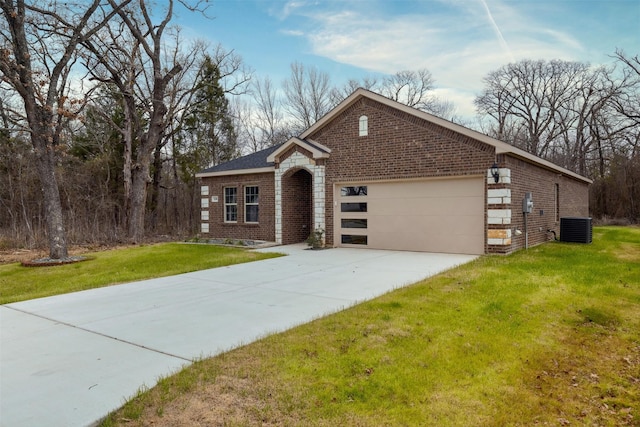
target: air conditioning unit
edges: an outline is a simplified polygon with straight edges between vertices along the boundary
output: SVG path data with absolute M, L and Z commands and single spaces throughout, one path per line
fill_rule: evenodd
M 560 219 L 560 241 L 578 243 L 592 243 L 592 218 L 584 218 L 566 217 Z

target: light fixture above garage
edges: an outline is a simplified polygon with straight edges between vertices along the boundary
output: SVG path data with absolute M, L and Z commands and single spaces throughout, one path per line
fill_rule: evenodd
M 494 178 L 495 183 L 498 183 L 500 179 L 500 176 L 499 169 L 498 165 L 494 162 L 490 169 L 491 176 Z

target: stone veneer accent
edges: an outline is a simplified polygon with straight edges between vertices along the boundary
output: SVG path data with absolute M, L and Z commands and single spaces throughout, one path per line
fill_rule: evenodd
M 489 229 L 487 232 L 487 245 L 511 245 L 511 238 L 512 234 L 511 229 Z
M 208 198 L 209 194 L 209 185 L 201 185 L 201 220 L 200 233 L 209 233 L 209 210 L 208 212 L 209 204 Z
M 511 189 L 509 188 L 511 183 L 511 173 L 510 169 L 500 167 L 499 172 L 500 178 L 497 184 L 491 173 L 490 168 L 487 172 L 487 223 L 490 228 L 487 231 L 487 246 L 510 246 L 512 242 L 511 219 L 512 221 L 511 196 Z
M 326 230 L 325 221 L 325 166 L 316 164 L 314 160 L 296 151 L 280 163 L 275 171 L 275 238 L 277 243 L 282 244 L 282 176 L 288 171 L 293 168 L 303 168 L 310 172 L 313 178 L 313 219 L 314 229 Z

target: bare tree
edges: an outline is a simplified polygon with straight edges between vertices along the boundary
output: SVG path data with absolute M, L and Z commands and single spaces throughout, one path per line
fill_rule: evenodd
M 310 127 L 328 112 L 332 108 L 330 81 L 328 74 L 320 71 L 315 67 L 310 67 L 306 68 L 302 63 L 291 63 L 291 75 L 283 84 L 285 96 L 284 109 L 289 113 L 293 120 L 296 134 Z
M 431 73 L 425 69 L 406 70 L 387 76 L 380 80 L 375 77 L 366 77 L 360 80 L 350 79 L 341 87 L 334 88 L 331 93 L 332 106 L 335 106 L 357 89 L 361 88 L 375 92 L 393 100 L 423 111 L 445 118 L 450 119 L 454 117 L 455 107 L 450 101 L 443 100 L 434 95 L 434 80 Z
M 631 82 L 623 93 L 616 102 L 615 107 L 618 112 L 627 118 L 636 126 L 640 125 L 640 55 L 631 56 L 626 54 L 621 50 L 616 50 L 614 57 L 623 67 L 623 75 Z
M 561 165 L 574 170 L 580 174 L 594 176 L 596 172 L 588 170 L 589 163 L 597 158 L 599 176 L 604 176 L 605 170 L 605 143 L 610 143 L 616 138 L 616 134 L 621 130 L 619 117 L 611 107 L 612 101 L 618 98 L 621 93 L 621 89 L 627 84 L 626 79 L 619 79 L 613 78 L 613 69 L 602 66 L 597 68 L 588 68 L 575 75 L 575 85 L 576 91 L 573 96 L 558 106 L 555 117 L 559 130 L 557 140 L 553 142 L 549 155 L 550 159 Z
M 116 123 L 113 119 L 111 111 L 104 111 L 104 117 L 111 122 L 112 126 L 121 133 L 123 145 L 123 221 L 128 225 L 130 213 L 132 188 L 133 155 L 142 126 L 139 112 L 140 94 L 138 83 L 144 64 L 140 56 L 140 42 L 132 36 L 126 29 L 125 22 L 118 21 L 104 27 L 97 37 L 84 41 L 83 45 L 89 52 L 84 56 L 85 66 L 89 71 L 92 80 L 113 85 L 119 91 L 119 99 L 123 112 L 123 118 L 122 123 Z
M 331 92 L 331 102 L 332 108 L 336 106 L 356 90 L 362 88 L 374 92 L 379 92 L 380 81 L 375 77 L 366 76 L 360 80 L 354 79 L 350 79 L 341 87 L 335 87 Z
M 251 86 L 252 103 L 244 102 L 237 102 L 234 107 L 239 124 L 238 128 L 244 141 L 244 145 L 252 152 L 283 142 L 293 135 L 291 129 L 285 119 L 282 108 L 282 104 L 277 91 L 271 80 L 267 78 L 255 80 Z
M 225 49 L 221 44 L 217 44 L 213 49 L 208 49 L 208 54 L 219 69 L 220 73 L 220 79 L 223 84 L 224 94 L 236 96 L 247 94 L 249 90 L 249 84 L 253 76 L 253 70 L 245 64 L 243 58 L 234 51 Z
M 22 101 L 31 141 L 36 155 L 36 165 L 42 188 L 50 256 L 54 259 L 64 259 L 68 257 L 67 242 L 59 189 L 55 171 L 56 159 L 55 148 L 58 143 L 60 117 L 66 113 L 64 92 L 68 89 L 68 79 L 73 66 L 78 45 L 93 35 L 113 17 L 114 13 L 130 1 L 111 2 L 111 8 L 106 7 L 100 0 L 74 5 L 52 3 L 40 6 L 26 4 L 24 0 L 0 0 L 3 30 L 0 36 L 0 70 L 2 77 L 19 95 Z
M 525 138 L 507 141 L 536 155 L 545 157 L 555 138 L 563 131 L 557 119 L 557 113 L 579 94 L 579 76 L 588 70 L 589 65 L 584 63 L 561 61 L 538 61 L 524 60 L 517 63 L 511 63 L 490 73 L 484 78 L 485 88 L 475 101 L 479 113 L 488 115 L 497 121 L 497 136 L 502 137 L 509 135 Z M 508 125 L 515 126 L 517 129 L 506 129 Z
M 379 90 L 381 94 L 393 100 L 418 109 L 428 110 L 431 99 L 428 95 L 434 88 L 434 81 L 430 72 L 426 69 L 422 69 L 417 71 L 400 71 L 393 75 L 385 77 Z

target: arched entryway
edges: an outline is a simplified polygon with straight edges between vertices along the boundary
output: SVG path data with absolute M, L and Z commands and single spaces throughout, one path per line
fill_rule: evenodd
M 311 173 L 304 168 L 288 170 L 281 178 L 281 186 L 282 226 L 282 244 L 291 244 L 305 241 L 313 228 L 313 196 L 312 198 L 313 181 Z
M 316 143 L 310 143 L 293 138 L 267 158 L 275 163 L 274 183 L 275 187 L 275 235 L 277 243 L 288 244 L 303 242 L 313 231 L 325 232 L 325 163 L 329 156 L 330 150 Z

